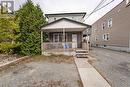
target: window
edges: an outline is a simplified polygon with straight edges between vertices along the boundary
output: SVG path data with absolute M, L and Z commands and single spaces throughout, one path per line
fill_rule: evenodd
M 56 18 L 54 18 L 54 21 L 56 21 Z
M 130 0 L 126 0 L 126 5 L 130 4 Z
M 102 25 L 102 30 L 106 29 L 105 28 L 105 22 L 103 22 Z
M 108 21 L 108 28 L 112 27 L 112 18 L 109 18 Z
M 53 36 L 53 42 L 62 42 L 62 34 L 60 33 L 54 33 Z
M 103 38 L 104 41 L 106 36 L 106 35 L 104 33 Z
M 103 40 L 108 41 L 110 39 L 110 35 L 108 34 L 103 34 Z

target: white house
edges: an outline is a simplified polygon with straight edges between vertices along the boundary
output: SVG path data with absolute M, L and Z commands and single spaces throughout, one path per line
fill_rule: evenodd
M 42 38 L 45 34 L 46 34 L 47 39 L 46 43 L 45 40 L 43 43 L 43 38 L 42 40 L 43 44 L 42 42 L 42 52 L 43 54 L 49 52 L 49 53 L 52 52 L 59 52 L 57 53 L 64 51 L 72 51 L 73 49 L 82 48 L 83 35 L 84 36 L 86 36 L 89 32 L 90 34 L 91 26 L 84 23 L 83 22 L 84 18 L 86 14 L 87 13 L 60 13 L 58 14 L 45 14 L 45 16 L 46 16 L 48 20 L 48 24 L 43 26 L 41 29 Z

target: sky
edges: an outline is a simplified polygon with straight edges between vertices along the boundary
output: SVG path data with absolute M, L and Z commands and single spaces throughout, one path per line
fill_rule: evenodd
M 41 8 L 44 13 L 44 14 L 55 13 L 69 13 L 73 12 L 71 13 L 76 12 L 86 12 L 88 16 L 91 13 L 95 7 L 99 4 L 101 0 L 32 0 L 35 5 L 38 4 L 39 4 Z M 114 0 L 112 3 L 100 10 L 94 13 L 88 18 L 85 21 L 86 24 L 90 24 L 90 25 L 97 21 L 100 18 L 112 9 L 121 2 L 124 0 Z M 14 0 L 15 2 L 15 9 L 18 10 L 21 5 L 27 1 L 25 0 Z M 110 1 L 113 1 L 111 0 L 106 0 L 106 3 L 105 2 L 102 6 L 104 5 Z M 86 15 L 85 19 L 87 17 Z

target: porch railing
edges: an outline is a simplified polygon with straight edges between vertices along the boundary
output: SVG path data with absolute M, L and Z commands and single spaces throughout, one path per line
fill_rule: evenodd
M 56 50 L 61 49 L 68 49 L 72 48 L 72 46 L 73 42 L 43 42 L 43 50 L 45 51 L 47 50 L 58 49 Z

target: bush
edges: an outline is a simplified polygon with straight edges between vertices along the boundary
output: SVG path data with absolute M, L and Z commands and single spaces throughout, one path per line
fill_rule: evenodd
M 5 42 L 1 42 L 0 45 L 0 52 L 3 53 L 7 53 L 11 54 L 15 52 L 14 51 L 13 49 L 21 45 L 19 44 L 21 43 L 17 43 Z

